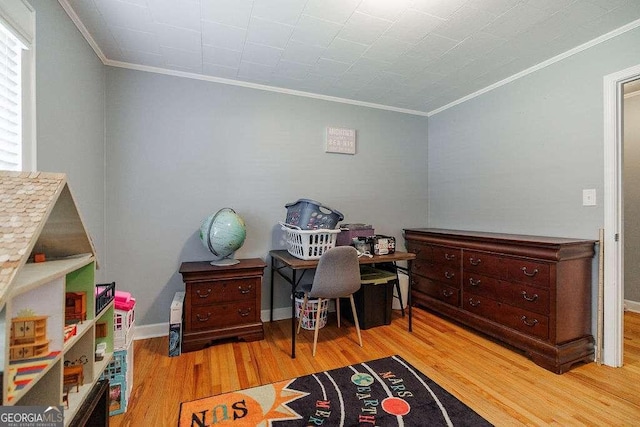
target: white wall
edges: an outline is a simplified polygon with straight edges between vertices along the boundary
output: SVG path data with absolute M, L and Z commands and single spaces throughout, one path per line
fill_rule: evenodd
M 166 322 L 173 293 L 184 288 L 178 270 L 181 262 L 211 259 L 197 235 L 201 221 L 208 215 L 228 205 L 244 216 L 248 231 L 246 242 L 236 258 L 258 257 L 270 263 L 269 250 L 283 247 L 277 222 L 285 219 L 285 204 L 301 198 L 315 199 L 342 212 L 347 222 L 371 222 L 378 233 L 394 235 L 402 245 L 402 227 L 427 226 L 427 118 L 196 80 L 108 67 L 107 76 L 107 242 L 108 275 L 122 289 L 130 291 L 137 299 L 136 317 L 138 325 Z M 324 153 L 324 134 L 328 126 L 357 129 L 357 152 L 356 156 Z M 289 307 L 289 287 L 278 281 L 275 307 Z M 263 288 L 263 309 L 269 308 L 269 272 L 267 268 Z
M 99 263 L 104 265 L 105 224 L 104 209 L 104 185 L 105 87 L 104 66 L 56 0 L 29 0 L 36 11 L 36 101 L 37 131 L 37 168 L 42 171 L 66 173 L 73 194 L 79 207 L 80 213 L 96 247 Z M 97 280 L 106 280 L 103 269 L 97 271 Z
M 624 299 L 640 303 L 640 224 L 637 220 L 640 216 L 640 93 L 624 100 L 624 136 L 623 140 L 624 150 L 623 182 L 624 200 Z

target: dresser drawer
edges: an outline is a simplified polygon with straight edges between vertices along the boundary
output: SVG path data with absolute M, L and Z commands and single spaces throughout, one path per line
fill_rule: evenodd
M 529 260 L 514 258 L 505 258 L 504 261 L 507 268 L 507 277 L 509 280 L 533 284 L 538 286 L 549 287 L 550 277 L 550 266 L 546 263 Z
M 459 267 L 453 267 L 445 265 L 433 264 L 429 263 L 424 260 L 415 259 L 412 264 L 412 274 L 422 276 L 435 280 L 447 283 L 451 286 L 459 287 L 460 279 L 460 271 Z
M 459 267 L 455 267 L 444 265 L 437 265 L 437 264 L 424 269 L 422 275 L 431 279 L 441 282 L 445 283 L 450 286 L 460 289 L 461 276 L 461 272 Z
M 500 281 L 496 284 L 496 294 L 500 296 L 499 300 L 508 304 L 545 315 L 549 315 L 550 309 L 550 299 L 548 290 L 534 287 L 519 283 L 512 283 Z
M 546 316 L 516 307 L 477 295 L 465 295 L 463 302 L 463 308 L 468 311 L 496 322 L 528 335 L 543 339 L 548 339 L 549 335 L 549 321 L 547 316 Z
M 417 258 L 413 260 L 411 268 L 412 274 L 423 275 L 421 276 L 426 276 L 428 271 L 433 267 L 432 263 L 426 260 Z
M 412 291 L 422 293 L 455 306 L 459 306 L 459 297 L 460 293 L 459 289 L 447 285 L 430 279 L 418 276 L 413 276 L 412 287 Z
M 501 278 L 506 277 L 506 268 L 501 257 L 495 254 L 484 252 L 469 251 L 465 250 L 463 258 L 463 269 L 467 272 L 473 272 L 489 276 Z
M 423 260 L 428 262 L 432 262 L 433 258 L 433 249 L 431 245 L 424 244 L 418 243 L 411 241 L 406 241 L 406 245 L 408 252 L 414 253 L 416 256 L 416 260 Z
M 191 307 L 190 330 L 195 330 L 215 328 L 238 325 L 250 322 L 254 322 L 258 319 L 258 315 L 254 301 L 242 301 L 238 302 L 224 303 L 208 306 Z
M 433 260 L 435 264 L 441 265 L 445 265 L 456 268 L 459 268 L 462 254 L 462 251 L 459 249 L 448 247 L 437 246 L 433 245 Z
M 512 283 L 494 278 L 473 273 L 464 272 L 463 281 L 463 294 L 465 297 L 470 294 L 483 296 L 501 302 L 545 315 L 549 315 L 549 292 L 545 289 L 534 287 L 519 283 Z
M 495 278 L 474 273 L 470 273 L 465 271 L 463 275 L 463 295 L 472 294 L 479 295 L 494 299 L 498 299 L 497 296 L 501 288 L 499 284 L 499 280 Z
M 255 300 L 256 296 L 256 279 L 236 279 L 234 280 L 225 280 L 197 283 L 191 284 L 190 288 L 191 296 L 191 304 L 194 306 L 207 305 L 218 302 L 222 302 L 242 300 Z

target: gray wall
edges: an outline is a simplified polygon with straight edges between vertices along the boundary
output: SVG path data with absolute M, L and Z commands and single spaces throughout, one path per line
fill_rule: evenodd
M 184 288 L 178 270 L 181 262 L 210 259 L 197 234 L 201 222 L 207 215 L 227 206 L 234 208 L 246 221 L 248 235 L 243 248 L 235 254 L 238 258 L 259 257 L 269 262 L 268 250 L 284 247 L 277 222 L 285 219 L 285 204 L 303 197 L 317 200 L 342 212 L 347 222 L 371 222 L 378 233 L 394 235 L 402 244 L 402 227 L 425 226 L 427 215 L 427 118 L 202 81 L 107 67 L 107 201 L 106 206 L 108 275 L 122 289 L 131 291 L 138 300 L 136 314 L 140 326 L 168 321 L 168 308 L 174 292 Z M 324 153 L 324 134 L 327 126 L 357 129 L 357 152 L 356 156 Z M 276 285 L 276 307 L 289 307 L 288 287 L 280 281 Z M 268 308 L 269 282 L 267 270 L 263 286 L 263 309 Z
M 604 172 L 603 147 L 603 76 L 640 63 L 640 29 L 635 29 L 429 118 L 429 226 L 597 239 L 604 220 L 603 198 Z M 597 189 L 597 207 L 582 207 L 582 189 Z
M 36 84 L 37 150 L 37 169 L 43 171 L 67 173 L 71 190 L 79 207 L 80 213 L 96 247 L 99 263 L 104 264 L 105 219 L 104 214 L 104 189 L 105 87 L 104 66 L 57 1 L 45 0 L 29 0 L 36 11 Z M 104 280 L 104 268 L 97 272 L 97 280 Z
M 603 191 L 604 184 L 603 109 L 603 77 L 607 75 L 640 63 L 640 29 L 635 29 L 429 118 L 428 140 L 429 144 L 428 176 L 429 186 L 429 225 L 434 227 L 598 239 L 598 231 L 604 224 Z M 582 189 L 597 189 L 597 207 L 582 207 Z M 592 313 L 597 311 L 597 255 L 592 263 Z M 594 314 L 592 326 L 595 331 L 596 318 Z
M 624 163 L 623 170 L 624 214 L 624 295 L 626 300 L 640 302 L 640 224 L 638 220 L 640 213 L 640 92 L 632 97 L 625 99 L 624 104 Z

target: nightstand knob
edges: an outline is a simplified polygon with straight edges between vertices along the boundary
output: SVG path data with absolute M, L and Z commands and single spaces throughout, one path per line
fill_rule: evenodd
M 199 289 L 196 290 L 196 294 L 201 298 L 206 298 L 211 294 L 212 290 L 211 288 L 208 288 L 206 294 L 201 294 Z
M 248 294 L 252 289 L 252 285 L 247 286 L 249 287 L 243 288 L 242 286 L 238 286 L 238 288 L 241 294 Z
M 249 309 L 241 310 L 243 309 L 238 309 L 238 313 L 241 317 L 245 317 L 249 315 L 251 312 L 251 308 L 247 308 Z
M 211 316 L 211 313 L 209 312 L 208 311 L 206 317 L 200 317 L 202 316 L 198 313 L 196 313 L 197 320 L 201 322 L 205 322 L 209 320 Z

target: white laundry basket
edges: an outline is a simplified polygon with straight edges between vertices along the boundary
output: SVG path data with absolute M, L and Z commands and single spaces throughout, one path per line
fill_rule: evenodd
M 319 304 L 317 299 L 308 299 L 305 311 L 302 315 L 303 317 L 301 327 L 307 330 L 314 330 L 315 328 L 316 317 L 318 309 L 321 309 L 320 317 L 319 328 L 323 328 L 327 324 L 327 320 L 329 299 L 324 299 L 321 304 L 321 308 L 318 308 Z M 300 318 L 304 298 L 296 296 L 295 300 L 296 318 Z
M 301 230 L 299 227 L 281 223 L 282 229 L 286 234 L 285 239 L 288 252 L 295 257 L 305 260 L 314 260 L 318 259 L 327 251 L 335 246 L 338 234 L 340 233 L 340 229 Z

